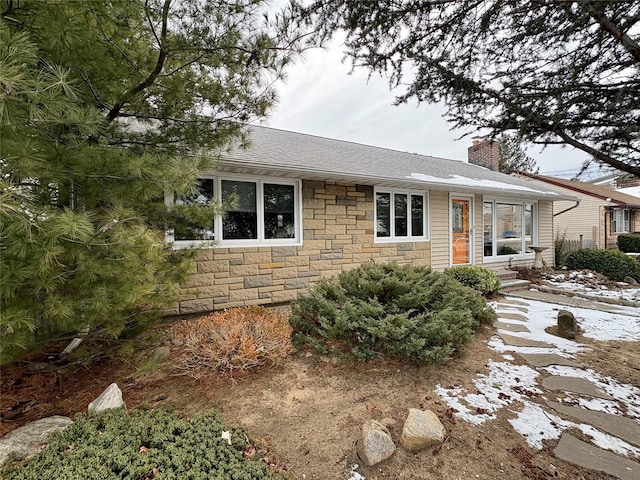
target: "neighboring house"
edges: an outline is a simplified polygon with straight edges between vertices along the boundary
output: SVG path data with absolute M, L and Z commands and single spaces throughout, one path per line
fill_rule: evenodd
M 598 248 L 617 248 L 617 235 L 636 231 L 640 231 L 640 198 L 613 189 L 607 186 L 538 175 L 520 173 L 538 182 L 542 186 L 547 186 L 568 194 L 575 195 L 580 201 L 578 205 L 574 202 L 561 201 L 554 203 L 554 230 L 556 235 L 565 235 L 566 240 L 575 240 L 582 239 L 584 246 L 592 246 Z
M 633 187 L 640 188 L 640 177 L 636 176 L 616 170 L 614 172 L 607 175 L 586 181 L 586 183 L 589 183 L 597 185 L 607 186 L 617 190 Z
M 181 291 L 182 297 L 176 313 L 189 313 L 243 305 L 276 303 L 290 301 L 321 280 L 370 261 L 429 266 L 438 271 L 453 265 L 475 264 L 498 270 L 509 265 L 531 265 L 534 256 L 527 248 L 532 245 L 553 246 L 552 215 L 553 200 L 574 198 L 527 179 L 516 178 L 463 162 L 431 157 L 262 127 L 250 127 L 251 147 L 232 150 L 218 161 L 215 170 L 201 178 L 199 202 L 209 198 L 225 200 L 232 194 L 237 194 L 237 205 L 224 216 L 212 219 L 211 227 L 196 238 L 185 238 L 171 231 L 168 236 L 177 248 L 201 246 L 194 274 Z M 553 265 L 553 247 L 544 252 L 545 262 Z M 205 241 L 215 239 L 215 247 Z

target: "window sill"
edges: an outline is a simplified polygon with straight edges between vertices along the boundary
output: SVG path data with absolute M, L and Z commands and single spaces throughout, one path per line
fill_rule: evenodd
M 535 257 L 535 253 L 528 253 L 524 254 L 505 255 L 493 257 L 483 257 L 483 263 L 490 263 L 509 262 L 509 259 L 512 259 L 512 261 L 533 259 Z
M 374 237 L 374 244 L 380 244 L 401 243 L 424 242 L 430 241 L 430 239 L 425 237 L 395 238 L 380 238 Z
M 170 242 L 171 247 L 176 250 L 193 248 L 194 249 L 233 248 L 252 248 L 275 247 L 298 246 L 303 246 L 302 242 L 298 240 L 283 242 L 228 242 L 222 242 L 198 240 L 189 241 L 185 240 Z

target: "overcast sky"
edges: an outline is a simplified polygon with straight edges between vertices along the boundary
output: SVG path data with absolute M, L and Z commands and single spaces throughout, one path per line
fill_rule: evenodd
M 433 156 L 466 161 L 468 148 L 472 143 L 471 137 L 459 138 L 464 132 L 450 130 L 450 126 L 442 117 L 444 110 L 443 106 L 413 103 L 393 107 L 394 92 L 390 91 L 386 80 L 377 76 L 367 79 L 368 72 L 362 68 L 349 75 L 350 66 L 348 62 L 341 63 L 342 50 L 338 44 L 327 50 L 315 49 L 306 53 L 305 58 L 289 69 L 287 82 L 279 85 L 279 104 L 271 115 L 263 124 L 270 127 Z M 536 160 L 542 174 L 569 177 L 579 168 L 588 155 L 572 148 L 549 147 L 541 152 L 540 146 L 532 146 L 527 153 Z

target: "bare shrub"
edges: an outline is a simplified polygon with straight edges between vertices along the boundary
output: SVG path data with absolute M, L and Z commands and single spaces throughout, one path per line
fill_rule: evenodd
M 237 370 L 245 370 L 265 364 L 275 365 L 292 352 L 291 339 L 292 331 L 286 316 L 282 312 L 259 306 L 234 308 L 210 314 L 196 321 L 185 322 L 173 327 L 173 337 L 185 343 L 180 355 L 176 360 L 176 373 L 199 379 L 209 375 Z

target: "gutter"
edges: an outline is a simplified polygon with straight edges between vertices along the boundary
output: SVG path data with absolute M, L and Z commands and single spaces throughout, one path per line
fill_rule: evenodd
M 553 191 L 535 190 L 531 187 L 519 185 L 512 189 L 501 189 L 497 187 L 486 187 L 447 183 L 445 178 L 442 182 L 430 182 L 406 178 L 390 177 L 374 174 L 363 175 L 344 172 L 328 172 L 322 168 L 303 168 L 287 165 L 270 165 L 254 163 L 227 157 L 219 160 L 214 164 L 213 169 L 217 167 L 223 171 L 227 169 L 240 169 L 268 171 L 273 173 L 296 174 L 296 178 L 315 180 L 347 180 L 354 183 L 360 183 L 368 185 L 389 185 L 416 188 L 440 191 L 462 190 L 476 194 L 487 194 L 555 201 L 562 200 L 574 200 L 575 196 L 566 195 Z
M 553 214 L 553 217 L 555 217 L 559 215 L 567 212 L 576 208 L 580 205 L 581 200 L 579 198 L 577 201 L 576 199 L 576 204 L 557 213 Z

